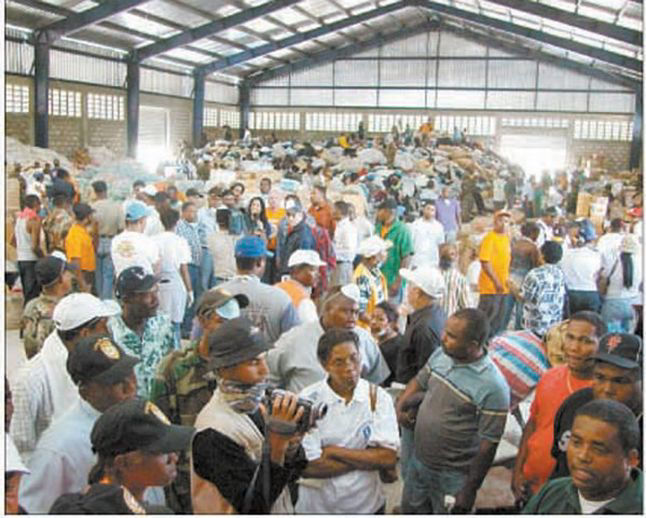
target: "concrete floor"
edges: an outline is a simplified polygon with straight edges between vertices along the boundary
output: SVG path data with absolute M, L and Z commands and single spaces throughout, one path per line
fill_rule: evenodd
M 513 505 L 513 496 L 510 490 L 511 476 L 511 470 L 500 466 L 491 469 L 476 499 L 476 509 L 491 509 Z M 11 386 L 21 365 L 25 362 L 26 358 L 18 330 L 13 329 L 5 331 L 5 372 Z M 386 513 L 392 514 L 395 507 L 400 505 L 403 485 L 401 479 L 396 482 L 384 486 L 387 501 L 386 506 Z

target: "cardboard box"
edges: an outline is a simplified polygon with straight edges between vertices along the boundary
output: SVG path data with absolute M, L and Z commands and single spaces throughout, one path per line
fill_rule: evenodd
M 585 192 L 579 192 L 577 199 L 576 213 L 576 217 L 588 217 L 590 210 L 590 206 L 593 200 L 593 196 L 589 193 Z

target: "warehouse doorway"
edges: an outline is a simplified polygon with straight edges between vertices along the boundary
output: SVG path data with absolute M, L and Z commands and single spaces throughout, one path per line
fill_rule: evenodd
M 164 108 L 149 106 L 140 106 L 139 115 L 138 143 L 137 148 L 137 158 L 150 172 L 155 172 L 160 162 L 171 158 L 169 147 L 169 110 Z
M 567 142 L 565 137 L 559 136 L 519 135 L 501 135 L 500 154 L 516 164 L 522 167 L 526 174 L 539 178 L 544 170 L 552 171 L 565 168 L 567 164 Z

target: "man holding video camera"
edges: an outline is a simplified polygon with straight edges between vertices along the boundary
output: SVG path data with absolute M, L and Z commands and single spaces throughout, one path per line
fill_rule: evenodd
M 268 368 L 265 359 L 265 352 L 270 349 L 261 332 L 245 318 L 238 318 L 226 322 L 209 335 L 209 356 L 211 373 L 217 380 L 217 387 L 211 399 L 198 415 L 195 424 L 197 430 L 191 446 L 191 491 L 193 510 L 196 514 L 277 514 L 290 514 L 294 511 L 287 484 L 296 480 L 307 464 L 300 442 L 303 432 L 307 430 L 302 418 L 306 409 L 300 404 L 296 395 L 281 391 L 268 400 L 266 396 Z

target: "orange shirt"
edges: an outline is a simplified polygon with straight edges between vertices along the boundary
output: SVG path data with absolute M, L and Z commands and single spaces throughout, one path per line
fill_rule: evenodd
M 331 207 L 328 203 L 324 203 L 322 206 L 316 207 L 313 205 L 309 208 L 308 213 L 314 217 L 318 226 L 327 229 L 331 237 L 333 235 L 336 224 L 332 216 L 332 211 Z
M 96 265 L 94 248 L 91 236 L 86 228 L 75 222 L 68 232 L 65 242 L 65 250 L 68 261 L 71 261 L 76 258 L 80 259 L 80 269 L 83 271 L 95 271 Z
M 551 453 L 554 435 L 554 420 L 557 412 L 563 402 L 572 393 L 592 385 L 592 380 L 581 380 L 572 376 L 567 365 L 559 365 L 548 370 L 544 373 L 536 387 L 535 396 L 530 409 L 530 418 L 535 420 L 536 428 L 533 434 L 528 438 L 527 445 L 528 452 L 523 469 L 523 474 L 530 483 L 532 493 L 536 494 L 549 477 L 554 469 L 556 462 Z
M 280 222 L 286 215 L 286 211 L 284 208 L 280 207 L 274 210 L 267 207 L 265 211 L 267 219 L 272 227 L 272 234 L 277 231 L 278 226 Z M 275 250 L 276 246 L 276 235 L 270 238 L 268 245 L 268 249 Z
M 509 293 L 507 282 L 509 276 L 509 272 L 511 259 L 511 250 L 510 241 L 508 235 L 490 231 L 484 238 L 481 245 L 479 256 L 480 261 L 486 261 L 490 263 L 493 270 L 504 289 L 503 293 Z M 480 273 L 478 285 L 480 295 L 489 295 L 496 294 L 494 283 L 489 276 L 485 273 L 483 268 Z
M 290 278 L 287 279 L 274 285 L 274 286 L 279 288 L 286 292 L 289 296 L 292 302 L 293 306 L 297 309 L 302 301 L 311 297 L 308 292 L 304 286 L 298 282 Z

